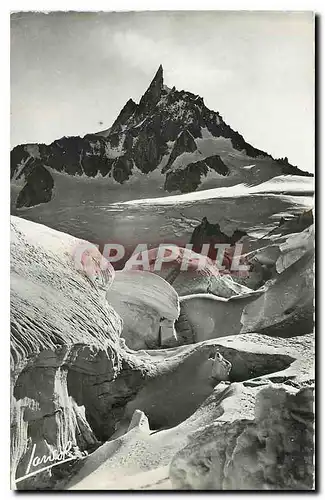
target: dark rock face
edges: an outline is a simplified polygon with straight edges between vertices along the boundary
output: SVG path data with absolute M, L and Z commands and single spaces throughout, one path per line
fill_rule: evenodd
M 167 165 L 162 170 L 162 172 L 168 171 L 170 166 L 171 166 L 177 157 L 186 152 L 193 152 L 197 150 L 196 144 L 192 135 L 188 130 L 184 130 L 178 137 L 175 142 L 175 144 L 169 158 Z
M 121 156 L 114 161 L 113 166 L 113 176 L 115 180 L 121 184 L 123 184 L 124 181 L 128 180 L 132 173 L 132 160 L 128 159 L 126 156 Z
M 177 170 L 167 173 L 164 189 L 169 192 L 177 191 L 178 190 L 182 193 L 188 193 L 196 190 L 201 183 L 202 176 L 206 177 L 209 171 L 213 170 L 222 175 L 225 176 L 229 175 L 229 168 L 224 164 L 219 156 L 215 155 L 210 157 L 203 161 L 191 163 L 181 170 Z
M 221 231 L 219 223 L 213 224 L 209 222 L 205 216 L 201 222 L 193 231 L 190 241 L 191 244 L 193 244 L 193 251 L 199 253 L 200 253 L 204 244 L 209 244 L 210 248 L 208 256 L 215 261 L 216 255 L 216 250 L 214 249 L 214 245 L 219 244 L 228 244 L 230 248 L 233 245 L 247 234 L 247 232 L 236 229 L 231 236 L 229 236 Z
M 133 157 L 136 165 L 143 173 L 148 173 L 156 169 L 162 158 L 166 150 L 166 145 L 161 142 L 160 134 L 161 120 L 159 115 L 157 115 L 144 124 L 137 136 L 129 155 Z M 130 132 L 132 135 L 137 132 L 134 130 Z
M 301 172 L 297 166 L 294 166 L 290 164 L 287 157 L 283 158 L 276 159 L 276 161 L 282 168 L 283 174 L 292 175 L 302 175 Z M 312 174 L 307 172 L 303 172 L 303 175 L 306 176 L 312 177 L 313 175 Z
M 121 130 L 123 125 L 125 125 L 130 118 L 131 118 L 137 107 L 136 103 L 131 99 L 129 99 L 112 126 L 110 130 L 110 134 L 119 133 Z
M 19 145 L 21 146 L 17 146 L 11 151 L 10 158 L 10 165 L 11 169 L 10 174 L 10 178 L 12 179 L 16 172 L 17 178 L 19 174 L 18 164 L 19 165 L 20 163 L 25 164 L 30 158 L 30 156 L 28 152 L 24 147 L 23 145 Z
M 218 155 L 214 155 L 205 159 L 205 163 L 209 168 L 214 170 L 221 175 L 226 176 L 230 173 L 229 169 L 224 163 Z
M 45 167 L 40 164 L 39 160 L 34 160 L 25 167 L 25 171 L 28 169 L 26 177 L 27 182 L 19 193 L 16 204 L 17 208 L 34 206 L 41 203 L 45 203 L 51 200 L 52 196 L 52 191 L 54 184 L 52 176 Z
M 126 104 L 110 129 L 80 137 L 64 137 L 49 144 L 30 144 L 16 146 L 11 153 L 11 177 L 14 182 L 30 158 L 39 160 L 39 165 L 48 166 L 59 172 L 65 172 L 72 176 L 84 175 L 91 178 L 98 175 L 111 177 L 120 184 L 127 182 L 134 174 L 133 165 L 144 174 L 157 170 L 165 155 L 169 155 L 161 171 L 165 175 L 164 190 L 168 192 L 190 192 L 199 188 L 205 175 L 212 170 L 223 176 L 233 175 L 232 184 L 242 182 L 248 173 L 239 170 L 240 181 L 237 176 L 239 167 L 234 171 L 227 166 L 227 153 L 221 148 L 222 158 L 217 154 L 205 154 L 201 152 L 197 141 L 208 135 L 212 141 L 218 138 L 230 140 L 230 147 L 248 157 L 247 162 L 261 158 L 269 160 L 269 166 L 264 167 L 263 180 L 282 174 L 311 176 L 289 163 L 287 158 L 275 160 L 265 152 L 248 144 L 242 136 L 225 123 L 219 113 L 208 109 L 201 97 L 183 90 L 170 89 L 163 84 L 163 70 L 161 65 L 148 88 L 137 105 L 131 98 Z M 47 190 L 47 186 L 38 181 L 39 168 L 30 180 L 30 191 L 33 182 L 33 192 Z M 36 204 L 39 197 L 45 201 L 50 199 L 47 192 L 30 196 L 28 207 Z M 185 163 L 181 160 L 176 160 L 184 153 L 193 153 L 193 160 L 200 160 Z M 29 167 L 32 171 L 36 165 L 32 162 Z M 27 196 L 22 194 L 23 200 Z
M 206 176 L 208 172 L 208 168 L 203 161 L 201 161 L 190 164 L 182 170 L 178 170 L 174 172 L 171 172 L 166 175 L 166 179 L 164 189 L 169 192 L 177 191 L 178 190 L 182 193 L 186 193 L 190 192 L 195 191 L 200 184 L 201 179 L 202 175 Z

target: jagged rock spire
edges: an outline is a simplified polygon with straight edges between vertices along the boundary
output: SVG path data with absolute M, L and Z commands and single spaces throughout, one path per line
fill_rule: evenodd
M 139 107 L 142 112 L 146 112 L 150 109 L 154 107 L 160 100 L 163 88 L 163 69 L 162 65 L 160 65 L 154 77 L 147 90 L 140 100 Z
M 119 115 L 113 124 L 111 128 L 111 133 L 113 133 L 120 130 L 120 127 L 126 123 L 129 118 L 130 118 L 137 108 L 137 104 L 131 99 L 129 99 L 121 111 Z

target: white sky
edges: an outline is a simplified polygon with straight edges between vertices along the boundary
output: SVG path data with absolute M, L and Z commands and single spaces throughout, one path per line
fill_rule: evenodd
M 79 12 L 40 14 L 22 12 L 13 15 L 11 21 L 11 145 L 29 142 L 49 142 L 64 135 L 81 135 L 109 127 L 129 97 L 138 101 L 150 82 L 160 63 L 164 66 L 165 84 L 200 94 L 209 108 L 219 111 L 228 124 L 243 135 L 247 141 L 277 157 L 288 156 L 290 162 L 305 170 L 314 171 L 314 30 L 312 13 L 272 12 L 155 12 L 98 13 L 83 13 Z

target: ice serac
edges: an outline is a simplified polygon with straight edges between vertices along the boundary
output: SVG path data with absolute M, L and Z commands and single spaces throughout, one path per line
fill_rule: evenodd
M 86 404 L 83 397 L 76 398 L 72 394 L 71 384 L 76 373 L 96 386 L 100 379 L 113 380 L 119 367 L 118 342 L 121 329 L 121 319 L 93 285 L 85 273 L 77 272 L 72 257 L 74 250 L 81 242 L 70 236 L 13 216 L 11 222 L 11 396 L 11 441 L 12 481 L 25 476 L 34 445 L 37 456 L 48 455 L 55 450 L 62 451 L 70 440 L 76 453 L 100 444 L 88 422 L 90 400 Z M 48 484 L 49 470 L 17 483 L 19 490 Z M 37 470 L 33 465 L 29 472 Z
M 106 299 L 114 308 L 119 314 L 123 320 L 123 326 L 122 335 L 126 342 L 127 346 L 135 350 L 147 348 L 157 348 L 167 344 L 169 340 L 176 340 L 175 322 L 179 315 L 179 302 L 177 292 L 165 280 L 150 272 L 133 270 L 116 271 L 114 282 L 110 288 L 106 293 Z
M 312 489 L 313 421 L 313 335 L 285 339 L 249 334 L 213 339 L 169 349 L 132 351 L 121 338 L 122 320 L 105 296 L 113 286 L 115 277 L 108 267 L 100 285 L 92 276 L 91 261 L 95 267 L 101 258 L 94 246 L 76 268 L 75 249 L 88 243 L 38 224 L 12 216 L 11 225 L 11 341 L 12 354 L 11 375 L 11 451 L 13 487 L 20 489 L 100 489 L 133 488 L 136 483 L 145 490 L 158 473 L 166 487 L 178 489 L 242 489 L 246 487 L 268 489 Z M 163 315 L 166 321 L 174 319 L 167 314 L 177 314 L 177 295 L 162 278 L 153 275 L 143 298 Z M 34 449 L 37 456 L 46 456 L 55 451 L 61 452 L 70 441 L 74 460 L 24 479 Z M 132 295 L 127 278 L 123 287 L 118 287 L 125 297 Z M 34 462 L 29 472 L 37 472 L 41 466 Z M 123 271 L 118 279 L 123 284 Z M 225 454 L 232 459 L 224 462 Z
M 158 430 L 170 422 L 179 422 L 193 412 L 210 393 L 214 383 L 224 377 L 228 371 L 217 367 L 224 362 L 217 357 L 218 345 L 204 344 L 180 347 L 174 351 L 131 351 L 120 337 L 122 330 L 122 320 L 105 297 L 105 286 L 110 287 L 115 282 L 108 266 L 101 284 L 92 278 L 97 262 L 101 262 L 101 256 L 94 246 L 65 234 L 20 218 L 12 217 L 11 224 L 11 454 L 12 486 L 19 489 L 54 488 L 72 472 L 65 464 L 24 479 L 34 448 L 36 456 L 47 456 L 56 451 L 60 452 L 71 442 L 77 466 L 85 451 L 89 453 L 117 432 L 126 433 L 135 410 L 145 411 L 152 425 Z M 161 333 L 167 337 L 178 311 L 177 293 L 162 278 L 153 275 L 147 284 L 146 301 L 162 315 Z M 76 250 L 85 247 L 85 252 L 81 254 L 80 261 L 76 261 Z M 127 297 L 130 280 L 125 279 L 124 292 Z M 28 472 L 33 473 L 40 469 L 36 462 Z M 168 406 L 171 397 L 170 415 L 161 411 Z M 185 400 L 178 399 L 185 386 Z
M 255 420 L 238 419 L 220 426 L 212 425 L 197 434 L 190 444 L 176 455 L 172 462 L 170 473 L 174 489 L 197 490 L 305 490 L 312 490 L 314 485 L 313 474 L 313 388 L 308 387 L 298 390 L 289 386 L 270 386 L 261 389 L 256 398 L 255 409 Z
M 41 164 L 40 160 L 34 159 L 30 159 L 29 164 L 24 167 L 20 175 L 25 178 L 25 183 L 18 196 L 16 202 L 17 208 L 34 206 L 43 203 L 49 202 L 52 197 L 52 192 L 54 185 L 53 178 L 47 169 Z
M 15 209 L 49 202 L 48 187 L 37 182 L 38 174 L 30 179 L 28 197 L 22 194 L 17 204 L 17 197 L 23 186 L 18 181 L 19 172 L 31 160 L 37 159 L 41 166 L 72 177 L 83 177 L 85 181 L 100 176 L 104 186 L 110 189 L 110 202 L 165 195 L 172 192 L 191 192 L 196 190 L 241 184 L 257 185 L 279 175 L 294 175 L 307 176 L 311 175 L 290 164 L 288 159 L 275 159 L 267 153 L 250 144 L 223 119 L 219 112 L 211 110 L 206 106 L 202 97 L 185 90 L 170 89 L 163 84 L 163 70 L 160 65 L 151 83 L 138 104 L 130 98 L 110 128 L 80 137 L 76 136 L 59 138 L 50 144 L 28 144 L 15 146 L 11 153 L 12 204 Z M 58 189 L 54 178 L 57 200 L 69 196 L 64 189 Z M 135 188 L 140 173 L 144 174 L 141 178 L 141 186 L 149 182 L 145 192 Z M 150 183 L 152 171 L 155 175 L 156 182 Z M 30 162 L 31 169 L 36 168 L 36 163 Z M 89 182 L 88 189 L 91 194 L 93 187 Z
M 120 340 L 122 320 L 105 298 L 105 293 L 92 278 L 94 269 L 88 264 L 102 261 L 101 256 L 94 246 L 65 234 L 13 216 L 11 222 L 11 450 L 12 484 L 14 488 L 25 489 L 51 488 L 65 474 L 69 474 L 69 467 L 44 471 L 19 481 L 28 473 L 35 473 L 40 467 L 36 464 L 27 470 L 35 446 L 35 456 L 49 456 L 53 451 L 61 452 L 71 442 L 74 456 L 81 457 L 84 451 L 90 452 L 115 432 L 117 423 L 123 418 L 125 408 L 149 378 L 163 369 L 163 362 L 154 367 L 144 359 L 135 357 Z M 107 267 L 104 286 L 111 286 L 114 276 Z M 79 249 L 85 249 L 76 261 Z
M 169 170 L 170 167 L 173 163 L 177 157 L 184 153 L 192 153 L 197 150 L 197 147 L 194 139 L 191 133 L 186 129 L 180 133 L 175 142 L 173 148 L 169 157 L 167 165 L 162 169 L 163 173 Z
M 190 338 L 194 341 L 200 341 L 232 334 L 255 332 L 276 337 L 291 337 L 308 333 L 313 331 L 314 323 L 314 229 L 313 225 L 298 233 L 281 236 L 271 245 L 254 252 L 254 258 L 268 264 L 269 278 L 263 286 L 252 292 L 243 286 L 241 294 L 236 294 L 219 296 L 210 289 L 203 290 L 199 293 L 184 294 L 180 299 L 180 317 L 176 327 L 178 335 L 187 337 L 187 332 L 191 332 Z
M 282 371 L 261 377 L 254 377 L 242 383 L 233 383 L 229 388 L 221 383 L 215 391 L 220 417 L 191 435 L 187 445 L 172 458 L 169 474 L 173 488 L 187 490 L 312 490 L 314 486 L 314 469 L 313 465 L 314 447 L 313 431 L 314 417 L 314 378 L 312 337 L 308 335 L 287 341 L 276 339 L 272 342 L 261 336 L 257 342 L 272 345 L 283 352 L 290 352 L 296 359 L 289 367 Z M 241 336 L 236 339 L 237 349 L 246 336 Z M 221 339 L 222 343 L 230 345 L 228 339 Z M 246 338 L 253 340 L 254 334 Z M 208 408 L 209 398 L 204 406 Z
M 80 468 L 73 473 L 64 487 L 72 490 L 95 489 L 184 489 L 244 489 L 245 485 L 267 489 L 312 489 L 313 423 L 313 339 L 311 335 L 290 339 L 276 339 L 247 333 L 236 338 L 230 337 L 166 351 L 152 351 L 147 362 L 165 359 L 165 373 L 148 383 L 129 406 L 129 414 L 134 424 L 138 419 L 140 425 L 131 425 L 127 433 L 103 445 L 83 460 Z M 212 372 L 217 375 L 210 393 L 205 398 L 204 379 Z M 203 355 L 204 350 L 211 348 L 209 360 Z M 179 358 L 179 366 L 172 368 L 170 363 Z M 296 453 L 301 445 L 305 454 Z M 217 354 L 213 354 L 213 347 L 217 347 Z M 163 427 L 157 426 L 157 418 Z

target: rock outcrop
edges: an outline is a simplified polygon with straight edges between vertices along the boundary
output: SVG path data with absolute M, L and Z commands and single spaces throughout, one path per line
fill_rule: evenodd
M 214 171 L 222 176 L 226 176 L 230 174 L 230 170 L 221 159 L 219 155 L 215 155 L 205 159 L 205 160 L 193 162 L 188 164 L 181 169 L 177 169 L 173 171 L 167 171 L 164 187 L 166 191 L 171 192 L 179 191 L 182 193 L 188 193 L 196 190 L 201 185 L 202 181 L 208 174 L 210 172 Z
M 223 244 L 227 245 L 232 246 L 241 241 L 247 234 L 246 232 L 241 230 L 237 229 L 229 236 L 221 231 L 220 226 L 218 223 L 213 224 L 208 221 L 206 217 L 203 217 L 201 223 L 194 229 L 189 242 L 193 245 L 193 251 L 201 254 L 202 246 L 205 245 L 209 245 L 209 250 L 208 255 L 211 259 L 215 260 L 217 256 L 217 252 L 213 245 L 218 245 Z M 228 264 L 228 269 L 230 266 Z
M 176 158 L 184 153 L 192 153 L 197 150 L 197 147 L 194 139 L 190 132 L 186 129 L 180 133 L 175 142 L 167 163 L 167 164 L 162 170 L 163 173 L 169 170 Z
M 17 208 L 27 207 L 50 201 L 50 179 L 41 183 L 38 177 L 47 175 L 41 171 L 34 160 L 38 160 L 40 166 L 45 169 L 49 167 L 55 171 L 73 176 L 83 176 L 90 179 L 99 176 L 107 178 L 112 185 L 116 187 L 117 192 L 111 191 L 112 201 L 120 200 L 121 185 L 130 183 L 142 175 L 157 171 L 161 190 L 167 194 L 171 192 L 190 192 L 202 187 L 212 187 L 242 183 L 255 184 L 282 174 L 311 176 L 308 172 L 304 172 L 286 162 L 275 160 L 265 152 L 248 144 L 240 134 L 227 125 L 219 113 L 208 109 L 201 97 L 190 92 L 166 87 L 163 82 L 163 70 L 161 65 L 148 88 L 137 105 L 131 98 L 126 104 L 110 129 L 80 137 L 76 136 L 59 138 L 48 145 L 42 144 L 17 145 L 11 152 L 11 178 L 13 186 L 19 187 L 19 174 L 24 165 L 31 160 L 30 167 L 37 170 L 28 183 L 28 192 L 21 193 L 15 203 Z M 246 164 L 256 163 L 248 170 L 241 167 Z M 234 154 L 241 159 L 237 165 L 233 160 Z M 65 196 L 62 192 L 57 196 Z
M 18 196 L 16 202 L 17 208 L 28 207 L 36 205 L 50 201 L 52 197 L 52 192 L 54 185 L 53 178 L 47 169 L 41 164 L 40 160 L 30 158 L 29 160 L 20 173 L 18 178 L 23 177 L 25 178 L 25 183 Z
M 259 336 L 257 342 L 269 343 L 288 350 L 292 347 L 291 354 L 297 358 L 287 369 L 261 377 L 253 377 L 245 382 L 231 385 L 220 384 L 201 408 L 201 412 L 216 400 L 220 412 L 218 417 L 211 423 L 190 436 L 188 445 L 176 454 L 171 463 L 169 474 L 174 489 L 205 490 L 311 490 L 314 486 L 314 468 L 313 464 L 314 448 L 313 430 L 314 414 L 314 385 L 312 336 L 306 336 L 288 341 L 271 341 Z M 236 339 L 236 348 L 246 338 L 245 334 Z M 221 343 L 230 344 L 228 339 L 222 339 Z
M 91 402 L 75 392 L 73 385 L 74 378 L 83 377 L 83 383 L 93 385 L 92 394 L 98 393 L 104 380 L 112 380 L 122 365 L 117 351 L 122 320 L 106 302 L 104 297 L 88 278 L 87 274 L 76 270 L 72 257 L 75 248 L 79 242 L 73 237 L 12 216 L 11 227 L 11 380 L 12 398 L 11 405 L 12 417 L 11 432 L 12 480 L 25 475 L 34 445 L 38 456 L 47 455 L 52 451 L 62 449 L 70 442 L 81 451 L 96 446 L 99 442 L 88 421 L 97 410 L 90 410 Z M 48 480 L 48 471 L 16 484 L 22 487 L 45 486 Z M 30 472 L 34 471 L 36 467 L 31 467 Z
M 307 332 L 313 331 L 314 325 L 314 227 L 310 226 L 301 233 L 286 236 L 284 241 L 278 245 L 279 254 L 275 261 L 275 271 L 274 276 L 265 286 L 264 294 L 246 306 L 243 312 L 242 321 L 243 327 L 241 332 L 256 331 L 266 334 L 278 336 L 287 336 L 302 335 Z
M 254 420 L 239 419 L 219 425 L 212 425 L 197 433 L 192 442 L 175 456 L 172 462 L 170 475 L 174 489 L 213 490 L 296 490 L 301 491 L 312 490 L 314 485 L 313 466 L 314 447 L 313 440 L 313 387 L 307 387 L 299 390 L 288 386 L 271 386 L 260 389 L 256 396 Z
M 74 450 L 74 457 L 90 451 L 109 438 L 119 429 L 128 427 L 134 411 L 139 406 L 145 410 L 156 429 L 181 419 L 195 409 L 211 391 L 214 383 L 227 375 L 227 361 L 224 369 L 219 368 L 223 358 L 217 357 L 218 347 L 200 345 L 182 349 L 170 357 L 166 351 L 135 352 L 127 348 L 120 336 L 122 332 L 122 320 L 104 297 L 114 280 L 114 272 L 109 266 L 99 271 L 100 281 L 94 274 L 97 266 L 102 265 L 102 258 L 95 248 L 91 251 L 88 244 L 70 236 L 13 216 L 11 240 L 11 341 L 12 363 L 11 370 L 12 408 L 12 486 L 22 489 L 52 489 L 61 474 L 49 469 L 39 473 L 40 465 L 36 462 L 29 467 L 34 448 L 38 457 L 61 452 L 70 444 Z M 163 321 L 173 323 L 178 314 L 177 293 L 160 277 L 151 275 L 152 293 L 147 289 L 147 300 L 164 315 Z M 175 384 L 179 373 L 178 390 L 181 394 L 185 380 L 196 390 L 195 397 L 189 395 L 188 401 L 177 402 L 177 391 L 172 397 L 169 388 Z M 158 390 L 175 400 L 170 407 L 171 414 L 168 418 L 154 402 Z M 161 328 L 163 335 L 171 326 L 165 323 Z M 181 405 L 174 415 L 175 403 Z M 86 250 L 80 254 L 80 248 L 85 244 Z M 169 318 L 169 309 L 174 316 Z M 197 364 L 197 370 L 193 370 L 193 365 Z M 27 472 L 32 475 L 24 479 Z M 126 281 L 126 289 L 131 284 Z M 159 303 L 159 284 L 161 295 Z

